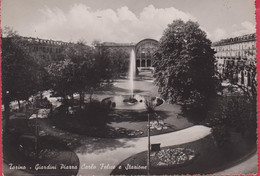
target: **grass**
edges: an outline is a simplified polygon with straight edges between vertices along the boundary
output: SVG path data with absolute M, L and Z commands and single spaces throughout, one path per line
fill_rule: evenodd
M 219 171 L 232 166 L 236 164 L 241 161 L 241 158 L 245 158 L 256 151 L 256 140 L 242 138 L 240 134 L 236 133 L 232 133 L 232 141 L 228 144 L 220 148 L 215 145 L 211 135 L 197 141 L 180 145 L 172 146 L 163 148 L 163 149 L 172 148 L 185 148 L 194 150 L 198 154 L 190 164 L 177 166 L 161 166 L 151 167 L 150 174 L 162 175 L 187 174 L 211 174 L 215 172 Z M 123 161 L 116 169 L 112 171 L 111 175 L 143 175 L 147 174 L 147 169 L 130 169 L 126 170 L 127 165 L 136 166 L 147 166 L 147 151 L 136 154 Z M 118 167 L 121 166 L 121 169 Z
M 69 116 L 64 114 L 56 113 L 54 115 L 50 120 L 52 124 L 58 128 L 63 130 L 69 132 L 86 136 L 90 137 L 113 138 L 122 138 L 143 137 L 147 136 L 147 124 L 148 126 L 147 117 L 147 113 L 145 110 L 141 111 L 114 110 L 113 110 L 107 114 L 93 114 L 89 115 L 87 114 L 83 114 L 79 116 Z M 151 121 L 157 122 L 157 119 L 164 122 L 164 126 L 168 127 L 160 130 L 154 129 L 151 130 L 151 135 L 155 135 L 167 133 L 183 129 L 194 125 L 183 118 L 179 118 L 177 114 L 173 111 L 167 111 L 159 110 L 150 115 Z
M 56 127 L 65 131 L 73 133 L 87 136 L 91 137 L 112 138 L 120 138 L 143 137 L 147 136 L 147 112 L 144 110 L 133 111 L 129 110 L 113 110 L 105 114 L 98 114 L 103 110 L 96 109 L 92 109 L 94 113 L 90 114 L 82 114 L 81 116 L 77 115 L 77 117 L 74 115 L 68 116 L 61 112 L 56 113 L 51 120 L 52 125 L 56 126 Z M 154 120 L 158 119 L 163 120 L 168 129 L 160 130 L 151 130 L 151 135 L 155 135 L 162 134 L 179 130 L 189 127 L 194 125 L 194 123 L 189 121 L 181 115 L 181 107 L 178 105 L 173 105 L 166 103 L 160 106 L 156 107 L 156 113 L 151 115 L 151 120 Z M 108 92 L 112 92 L 116 94 L 125 94 L 129 92 L 127 88 L 128 85 L 127 80 L 119 80 L 116 86 L 111 86 L 107 91 L 99 91 L 97 95 L 96 93 L 94 97 L 100 101 L 104 98 L 111 96 Z M 142 94 L 145 95 L 149 93 L 154 94 L 156 93 L 156 87 L 152 82 L 135 81 L 136 90 L 141 90 Z M 138 135 L 128 135 L 133 133 Z

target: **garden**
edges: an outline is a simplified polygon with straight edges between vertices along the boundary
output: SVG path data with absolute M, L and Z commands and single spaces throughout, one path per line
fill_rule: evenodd
M 159 174 L 204 174 L 213 173 L 232 166 L 256 153 L 256 80 L 251 80 L 250 86 L 234 84 L 228 88 L 221 84 L 222 79 L 227 79 L 216 73 L 215 66 L 214 52 L 211 48 L 211 43 L 206 37 L 205 32 L 200 29 L 198 24 L 190 21 L 186 22 L 177 19 L 167 27 L 154 54 L 153 70 L 146 70 L 135 75 L 134 57 L 123 50 L 114 51 L 106 50 L 99 51 L 81 41 L 66 48 L 60 57 L 55 60 L 48 62 L 28 56 L 18 36 L 11 40 L 2 41 L 4 51 L 2 65 L 6 68 L 13 68 L 3 70 L 3 87 L 2 91 L 4 108 L 3 115 L 3 140 L 4 162 L 26 166 L 25 172 L 36 174 L 47 174 L 64 175 L 85 174 L 82 165 L 93 162 L 98 165 L 104 160 L 116 164 L 115 169 L 106 170 L 92 170 L 101 174 L 130 175 Z M 162 141 L 170 141 L 174 143 L 158 149 L 151 149 L 150 138 Z M 173 136 L 184 131 L 189 133 L 187 139 L 175 145 Z M 48 165 L 59 168 L 46 170 L 36 169 L 35 164 Z M 71 165 L 76 167 L 64 170 L 58 167 L 62 164 Z M 250 66 L 251 72 L 256 73 L 255 67 Z M 112 157 L 113 152 L 122 152 Z M 196 131 L 197 127 L 206 131 Z M 135 169 L 126 169 L 131 165 Z M 17 70 L 23 74 L 17 75 Z
M 146 109 L 140 109 L 136 110 L 108 108 L 105 104 L 102 103 L 102 98 L 118 95 L 127 92 L 128 80 L 121 80 L 112 85 L 108 89 L 114 94 L 109 94 L 105 91 L 97 91 L 97 94 L 92 95 L 92 100 L 85 103 L 84 109 L 79 109 L 76 104 L 71 106 L 71 113 L 66 114 L 62 106 L 57 108 L 50 119 L 51 123 L 57 127 L 66 131 L 91 137 L 114 138 L 134 138 L 147 136 L 147 113 Z M 166 102 L 156 107 L 155 113 L 151 114 L 151 120 L 150 124 L 151 128 L 151 135 L 155 135 L 167 133 L 187 128 L 195 124 L 188 121 L 184 116 L 179 105 L 174 105 Z M 156 94 L 156 92 L 150 92 L 156 89 L 156 86 L 151 82 L 145 82 L 145 79 L 135 81 L 135 85 L 139 85 L 139 89 L 134 92 L 143 91 L 139 94 L 144 96 L 148 94 Z

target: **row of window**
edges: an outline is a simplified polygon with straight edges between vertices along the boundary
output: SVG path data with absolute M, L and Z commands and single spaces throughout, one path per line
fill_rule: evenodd
M 247 58 L 245 57 L 219 57 L 215 59 L 219 60 L 247 60 Z
M 140 48 L 140 50 L 142 50 L 148 48 L 153 49 L 158 47 L 158 44 L 156 43 L 151 42 L 147 42 L 143 44 L 140 44 L 138 48 Z
M 137 54 L 137 58 L 152 58 L 152 53 L 137 53 L 136 56 Z
M 237 83 L 239 84 L 248 85 L 246 86 L 251 86 L 252 79 L 254 79 L 250 72 L 246 71 L 247 70 L 242 70 L 237 73 L 231 73 L 227 71 L 226 73 L 225 69 L 223 69 L 224 74 L 228 77 L 232 79 L 232 81 Z
M 217 52 L 220 51 L 230 51 L 245 50 L 256 50 L 256 45 L 255 43 L 253 44 L 244 44 L 240 45 L 242 44 L 230 45 L 220 46 L 214 47 Z
M 256 51 L 246 51 L 242 52 L 222 52 L 222 53 L 220 52 L 215 54 L 216 57 L 245 57 L 254 56 L 256 55 Z
M 70 43 L 59 41 L 47 40 L 43 39 L 28 37 L 24 37 L 22 38 L 29 42 L 34 43 L 45 44 L 60 45 L 67 45 Z
M 45 53 L 60 53 L 64 50 L 62 48 L 52 47 L 38 46 L 31 46 L 29 49 L 30 52 L 36 52 L 41 51 Z
M 151 67 L 152 66 L 151 61 L 150 59 L 145 60 L 141 60 L 137 59 L 136 62 L 136 66 L 139 67 Z

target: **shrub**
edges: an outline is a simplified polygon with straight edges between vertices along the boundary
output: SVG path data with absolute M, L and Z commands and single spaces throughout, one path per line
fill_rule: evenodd
M 51 102 L 46 98 L 46 97 L 42 99 L 40 96 L 36 96 L 33 102 L 33 106 L 37 108 L 51 108 L 52 106 Z
M 145 97 L 145 102 L 146 110 L 151 113 L 152 112 L 154 112 L 156 106 L 156 102 L 155 101 L 156 97 L 147 97 L 146 99 Z
M 79 119 L 80 122 L 85 124 L 88 126 L 92 125 L 97 126 L 105 126 L 108 120 L 107 116 L 109 111 L 109 108 L 100 102 L 96 100 L 93 100 L 85 104 L 84 109 L 79 109 L 75 112 L 74 117 Z
M 254 105 L 247 97 L 236 94 L 231 95 L 233 96 L 226 96 L 219 99 L 218 100 L 215 106 L 208 114 L 209 125 L 212 127 L 212 134 L 217 143 L 221 146 L 228 141 L 230 137 L 229 134 L 232 130 L 233 131 L 240 133 L 245 137 L 251 137 L 256 138 L 256 125 L 257 127 L 256 118 L 256 113 Z
M 216 145 L 219 145 L 217 146 L 221 147 L 225 144 L 230 141 L 230 134 L 227 126 L 223 125 L 216 125 L 212 127 L 212 135 Z

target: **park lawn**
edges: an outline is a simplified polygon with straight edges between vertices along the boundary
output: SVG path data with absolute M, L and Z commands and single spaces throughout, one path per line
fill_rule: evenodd
M 86 136 L 90 137 L 111 138 L 122 138 L 143 137 L 147 136 L 148 125 L 147 118 L 147 113 L 145 110 L 141 111 L 122 111 L 117 110 L 104 114 L 95 114 L 91 116 L 87 115 L 76 117 L 72 115 L 67 115 L 56 113 L 50 119 L 51 124 L 56 127 L 65 131 Z M 193 126 L 194 124 L 190 122 L 185 118 L 179 115 L 179 107 L 175 105 L 170 105 L 166 104 L 160 106 L 164 106 L 167 108 L 160 107 L 160 110 L 156 111 L 156 113 L 150 115 L 151 122 L 157 123 L 157 119 L 165 124 L 162 125 L 167 128 L 157 128 L 151 129 L 151 135 L 155 135 L 167 133 L 176 131 L 184 129 Z M 169 106 L 173 106 L 170 109 Z
M 72 115 L 68 116 L 60 113 L 56 113 L 50 121 L 56 127 L 65 131 L 73 133 L 87 136 L 91 137 L 112 138 L 144 137 L 147 136 L 147 113 L 144 108 L 144 110 L 137 110 L 133 111 L 129 110 L 115 110 L 103 115 L 94 114 L 90 116 L 83 116 L 76 118 Z M 161 130 L 156 130 L 158 129 L 151 130 L 151 135 L 155 135 L 167 133 L 176 131 L 190 127 L 194 125 L 194 122 L 190 122 L 189 119 L 185 118 L 182 113 L 180 105 L 173 104 L 165 103 L 157 107 L 155 113 L 151 115 L 151 121 L 158 119 L 163 121 L 167 127 Z M 96 91 L 92 96 L 95 100 L 101 101 L 105 98 L 117 95 L 125 95 L 129 94 L 128 86 L 128 80 L 121 79 L 114 82 L 115 84 Z M 135 80 L 135 93 L 142 95 L 149 95 L 149 94 L 158 96 L 157 87 L 153 82 L 141 79 L 142 80 Z M 96 121 L 96 124 L 89 124 L 88 121 Z M 98 108 L 95 112 L 99 112 Z M 87 96 L 85 100 L 88 100 Z

